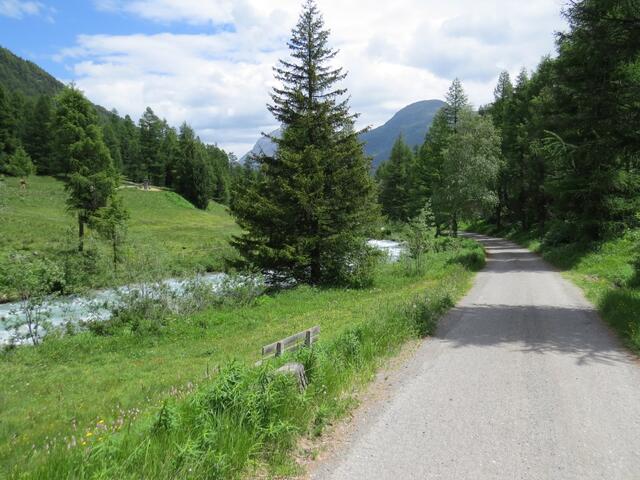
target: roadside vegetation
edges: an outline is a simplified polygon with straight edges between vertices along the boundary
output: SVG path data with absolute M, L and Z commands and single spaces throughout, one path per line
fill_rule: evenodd
M 438 317 L 454 304 L 470 285 L 472 273 L 484 264 L 484 253 L 478 245 L 467 240 L 440 238 L 421 260 L 422 269 L 416 269 L 410 256 L 398 263 L 378 266 L 371 287 L 359 289 L 301 287 L 260 297 L 247 296 L 185 316 L 165 314 L 147 321 L 145 328 L 133 329 L 135 313 L 112 323 L 108 329 L 89 330 L 72 335 L 47 337 L 39 348 L 17 348 L 4 352 L 0 358 L 4 385 L 0 397 L 0 462 L 7 477 L 48 478 L 230 478 L 266 463 L 271 469 L 292 469 L 287 456 L 299 435 L 315 435 L 354 404 L 353 391 L 369 378 L 382 359 L 391 354 L 405 341 L 432 333 Z M 311 386 L 302 394 L 291 381 L 275 377 L 271 373 L 280 362 L 268 362 L 263 368 L 252 368 L 263 345 L 315 325 L 321 326 L 321 342 L 311 350 L 302 351 L 295 356 L 307 369 Z

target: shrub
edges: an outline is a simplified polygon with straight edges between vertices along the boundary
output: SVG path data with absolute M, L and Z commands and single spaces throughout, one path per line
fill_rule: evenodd
M 62 271 L 58 265 L 50 260 L 33 255 L 29 256 L 15 254 L 10 256 L 9 260 L 4 264 L 1 278 L 6 287 L 15 291 L 19 299 L 19 306 L 16 310 L 12 311 L 10 317 L 2 320 L 7 329 L 12 331 L 12 343 L 21 343 L 28 340 L 34 345 L 38 345 L 45 334 L 51 331 L 51 326 L 48 320 L 50 315 L 48 303 L 53 293 L 58 292 L 64 289 L 64 280 Z
M 36 169 L 31 159 L 27 153 L 22 147 L 18 147 L 13 155 L 11 155 L 3 166 L 4 172 L 11 176 L 20 177 L 26 177 L 35 174 Z

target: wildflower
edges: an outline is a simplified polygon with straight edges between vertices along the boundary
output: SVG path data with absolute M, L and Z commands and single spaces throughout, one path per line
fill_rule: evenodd
M 86 437 L 90 437 L 94 434 L 90 431 L 89 431 L 86 433 Z

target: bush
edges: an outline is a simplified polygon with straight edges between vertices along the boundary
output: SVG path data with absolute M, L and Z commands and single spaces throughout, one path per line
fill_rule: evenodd
M 559 221 L 553 221 L 543 239 L 543 244 L 547 246 L 557 246 L 571 243 L 576 240 L 576 236 L 577 228 L 575 224 L 569 222 Z
M 368 288 L 373 284 L 376 270 L 380 262 L 382 253 L 375 249 L 368 246 L 365 242 L 360 240 L 348 239 L 345 245 L 340 249 L 347 254 L 330 257 L 324 261 L 325 269 L 323 276 L 326 284 L 351 288 Z M 338 247 L 334 247 L 331 251 L 338 250 Z
M 36 169 L 31 159 L 27 153 L 22 147 L 18 147 L 14 154 L 10 156 L 3 166 L 4 172 L 11 176 L 20 177 L 27 177 L 36 173 Z

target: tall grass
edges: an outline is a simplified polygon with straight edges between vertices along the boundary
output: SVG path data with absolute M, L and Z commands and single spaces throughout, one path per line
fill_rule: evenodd
M 240 362 L 229 362 L 215 377 L 196 388 L 173 392 L 156 408 L 137 419 L 125 415 L 113 421 L 100 423 L 54 445 L 34 450 L 9 473 L 14 478 L 76 478 L 233 479 L 262 470 L 281 471 L 290 465 L 289 455 L 301 435 L 319 435 L 329 423 L 349 410 L 356 403 L 352 394 L 356 386 L 366 381 L 384 358 L 394 353 L 404 342 L 433 332 L 438 319 L 469 286 L 470 269 L 481 267 L 484 257 L 482 249 L 468 241 L 461 241 L 459 250 L 447 257 L 427 290 L 421 289 L 410 296 L 382 301 L 372 314 L 313 346 L 256 367 Z M 307 390 L 301 391 L 294 377 L 276 373 L 277 366 L 290 361 L 301 362 L 305 367 L 309 383 Z

